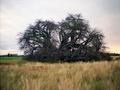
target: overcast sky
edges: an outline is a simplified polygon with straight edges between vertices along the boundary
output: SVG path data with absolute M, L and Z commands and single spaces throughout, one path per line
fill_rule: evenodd
M 18 34 L 26 29 L 28 25 L 34 23 L 36 19 L 49 20 L 60 21 L 66 17 L 69 13 L 73 14 L 77 14 L 81 13 L 84 18 L 88 20 L 91 27 L 96 28 L 97 28 L 104 33 L 106 46 L 110 47 L 109 48 L 108 50 L 112 52 L 119 52 L 120 54 L 120 0 L 0 0 L 0 54 L 11 52 L 14 53 L 20 53 L 19 49 L 19 45 L 17 44 L 18 38 Z

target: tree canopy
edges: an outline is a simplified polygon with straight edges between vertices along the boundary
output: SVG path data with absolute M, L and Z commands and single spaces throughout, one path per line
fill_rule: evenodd
M 69 14 L 65 19 L 60 22 L 56 23 L 52 21 L 46 20 L 47 21 L 39 20 L 32 25 L 31 25 L 26 29 L 24 33 L 22 33 L 19 39 L 20 48 L 23 50 L 26 56 L 31 58 L 34 59 L 47 59 L 72 60 L 86 60 L 97 59 L 101 59 L 103 56 L 103 51 L 105 47 L 104 44 L 104 36 L 101 32 L 96 29 L 90 27 L 88 21 L 83 18 L 80 14 Z

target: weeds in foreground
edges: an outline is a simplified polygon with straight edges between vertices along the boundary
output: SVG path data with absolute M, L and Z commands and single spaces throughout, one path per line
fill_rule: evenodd
M 61 63 L 63 64 L 57 63 L 53 64 L 41 63 L 25 63 L 8 66 L 0 66 L 0 89 L 3 90 L 120 90 L 120 61 L 112 61 L 110 62 L 104 61 L 102 62 L 95 62 L 87 63 L 83 62 L 73 63 Z

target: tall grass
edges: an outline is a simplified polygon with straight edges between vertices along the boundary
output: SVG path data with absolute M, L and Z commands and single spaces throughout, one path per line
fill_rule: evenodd
M 108 61 L 98 62 L 90 62 L 84 63 L 86 62 L 70 63 L 56 63 L 52 64 L 44 63 L 25 63 L 21 65 L 8 65 L 10 66 L 2 65 L 0 67 L 0 90 L 120 90 L 120 61 L 118 60 L 119 61 L 114 61 L 106 62 Z

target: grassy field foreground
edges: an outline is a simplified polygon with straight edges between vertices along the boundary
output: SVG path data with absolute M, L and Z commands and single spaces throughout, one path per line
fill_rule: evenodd
M 20 64 L 2 65 L 0 65 L 0 90 L 120 90 L 120 60 L 116 61 L 112 61 L 108 62 L 107 61 L 99 62 L 90 62 L 84 63 L 86 62 L 67 63 L 56 63 L 52 64 L 44 63 L 31 62 L 27 62 Z

